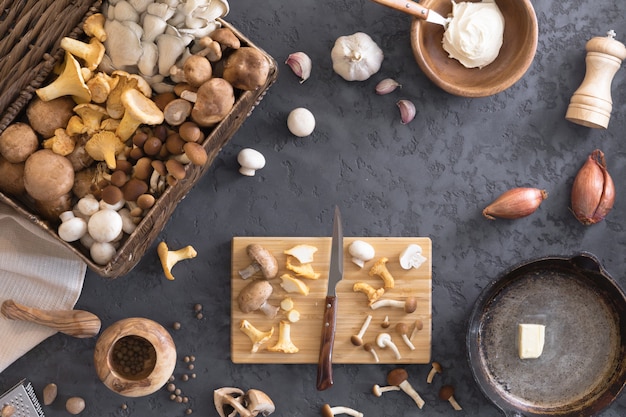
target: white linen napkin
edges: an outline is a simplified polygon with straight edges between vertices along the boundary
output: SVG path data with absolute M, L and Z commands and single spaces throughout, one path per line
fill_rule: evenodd
M 9 206 L 0 203 L 0 304 L 8 299 L 27 306 L 47 310 L 66 310 L 73 309 L 81 293 L 86 271 L 86 264 L 70 251 L 37 226 L 22 217 Z M 45 339 L 56 333 L 53 329 L 25 321 L 5 319 L 0 313 L 0 372 Z

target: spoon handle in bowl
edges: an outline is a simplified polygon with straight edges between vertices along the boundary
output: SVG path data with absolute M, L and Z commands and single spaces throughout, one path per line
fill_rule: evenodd
M 408 14 L 418 18 L 426 20 L 428 17 L 430 9 L 425 8 L 418 3 L 410 0 L 371 0 L 377 3 L 388 7 Z
M 81 310 L 42 310 L 22 305 L 12 300 L 7 300 L 2 303 L 0 311 L 7 319 L 22 320 L 27 321 L 41 325 L 46 326 L 68 335 L 79 338 L 86 338 L 95 336 L 99 333 L 101 325 L 100 319 L 92 313 Z

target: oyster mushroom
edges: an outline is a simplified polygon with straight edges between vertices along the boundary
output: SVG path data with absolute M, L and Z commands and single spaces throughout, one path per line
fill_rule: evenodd
M 266 279 L 271 279 L 277 276 L 278 270 L 278 264 L 276 258 L 265 248 L 258 244 L 249 244 L 246 249 L 248 255 L 253 262 L 245 268 L 239 271 L 240 276 L 245 280 L 260 270 Z
M 274 318 L 278 312 L 280 307 L 271 305 L 268 300 L 273 291 L 273 287 L 267 280 L 261 279 L 255 279 L 247 284 L 241 291 L 238 297 L 238 304 L 241 311 L 245 313 L 248 313 L 259 310 L 263 312 L 267 317 Z
M 268 395 L 258 389 L 251 389 L 246 392 L 238 388 L 230 387 L 224 387 L 214 391 L 214 403 L 217 411 L 220 417 L 233 417 L 238 414 L 241 417 L 255 417 L 259 415 L 266 417 L 275 411 L 275 405 Z M 228 415 L 225 412 L 232 410 Z

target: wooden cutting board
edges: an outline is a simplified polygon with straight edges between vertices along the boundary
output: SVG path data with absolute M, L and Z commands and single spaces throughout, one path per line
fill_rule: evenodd
M 231 358 L 234 363 L 297 364 L 312 364 L 318 362 L 324 301 L 327 293 L 327 280 L 330 257 L 331 237 L 234 237 L 232 243 L 231 292 Z M 361 347 L 354 346 L 350 340 L 352 335 L 357 334 L 368 315 L 373 317 L 363 337 L 364 342 L 374 343 L 379 332 L 389 332 L 402 357 L 398 360 L 391 350 L 375 347 L 381 363 L 394 364 L 424 364 L 431 361 L 432 312 L 432 244 L 430 238 L 418 237 L 344 237 L 344 277 L 337 287 L 338 310 L 333 362 L 339 364 L 368 364 L 375 363 L 372 355 Z M 270 281 L 274 290 L 268 302 L 278 306 L 287 295 L 294 301 L 294 308 L 300 312 L 300 320 L 290 324 L 291 339 L 300 350 L 296 353 L 269 352 L 266 347 L 274 345 L 278 338 L 280 320 L 286 320 L 286 312 L 281 310 L 274 319 L 269 319 L 260 311 L 245 314 L 239 309 L 237 298 L 241 290 L 251 279 L 262 278 L 261 272 L 244 281 L 237 272 L 251 263 L 245 248 L 252 243 L 260 244 L 267 249 L 276 257 L 279 267 L 278 277 Z M 308 244 L 318 248 L 312 263 L 313 269 L 322 275 L 318 280 L 302 279 L 310 290 L 307 296 L 294 293 L 288 293 L 280 286 L 282 274 L 290 272 L 285 268 L 287 256 L 282 252 L 299 244 Z M 364 293 L 353 291 L 353 284 L 360 281 L 365 282 L 377 288 L 382 287 L 382 279 L 368 274 L 371 267 L 381 257 L 388 257 L 387 267 L 395 281 L 395 288 L 386 290 L 382 298 L 404 300 L 410 296 L 416 297 L 418 304 L 416 312 L 409 314 L 398 308 L 386 307 L 372 310 Z M 374 259 L 366 263 L 362 269 L 352 263 L 348 250 L 350 244 L 356 239 L 365 241 L 372 245 L 376 252 Z M 245 319 L 260 330 L 266 331 L 274 327 L 273 337 L 255 353 L 251 352 L 252 342 L 240 329 L 240 323 Z M 420 245 L 426 261 L 418 268 L 403 270 L 399 263 L 399 254 L 412 243 Z M 411 331 L 417 318 L 423 322 L 423 328 L 411 340 L 416 349 L 411 351 L 394 328 L 398 322 L 405 322 Z M 382 326 L 386 316 L 390 324 L 385 330 Z

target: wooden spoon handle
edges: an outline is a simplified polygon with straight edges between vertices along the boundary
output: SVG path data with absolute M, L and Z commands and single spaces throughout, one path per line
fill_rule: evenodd
M 422 6 L 418 3 L 414 1 L 408 0 L 371 0 L 384 6 L 400 11 L 421 19 L 425 20 L 428 16 L 430 10 Z
M 0 311 L 6 318 L 10 319 L 27 321 L 46 326 L 68 335 L 79 338 L 86 338 L 95 336 L 99 333 L 101 325 L 100 319 L 92 313 L 81 310 L 42 310 L 26 306 L 19 304 L 12 300 L 5 300 L 1 306 Z

